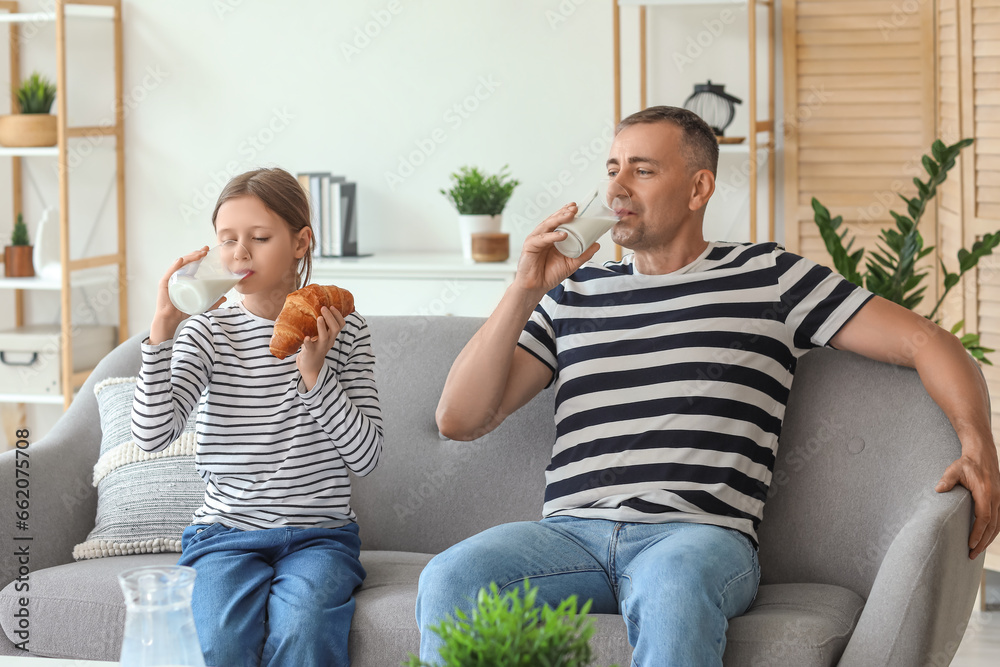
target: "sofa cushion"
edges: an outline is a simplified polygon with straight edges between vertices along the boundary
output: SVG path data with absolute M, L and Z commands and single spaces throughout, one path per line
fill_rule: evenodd
M 862 598 L 848 589 L 833 585 L 797 583 L 762 585 L 753 604 L 747 613 L 731 621 L 727 633 L 727 644 L 724 663 L 728 667 L 770 664 L 806 667 L 835 665 L 839 660 L 853 632 L 865 604 Z
M 52 657 L 98 660 L 118 660 L 123 636 L 125 616 L 124 598 L 117 579 L 119 573 L 134 567 L 176 564 L 179 554 L 149 554 L 87 560 L 31 572 L 29 601 L 30 635 L 28 649 L 33 655 Z M 9 640 L 18 643 L 9 624 L 18 605 L 18 595 L 12 582 L 0 592 L 0 621 Z
M 180 552 L 180 538 L 185 527 L 190 524 L 193 512 L 203 503 L 205 483 L 197 473 L 194 461 L 194 413 L 190 417 L 180 437 L 163 450 L 155 453 L 145 452 L 134 443 L 131 433 L 131 409 L 137 380 L 133 377 L 107 379 L 95 386 L 102 432 L 100 456 L 94 468 L 94 483 L 98 489 L 98 501 L 95 525 L 85 541 L 75 546 L 72 557 L 81 559 L 148 553 Z
M 117 661 L 123 636 L 125 608 L 116 575 L 134 566 L 174 564 L 177 554 L 152 554 L 83 561 L 32 572 L 29 610 L 31 621 L 29 650 L 35 655 Z M 851 635 L 865 602 L 858 595 L 837 586 L 817 584 L 762 585 L 749 613 L 732 620 L 727 631 L 726 667 L 788 663 L 803 667 L 835 665 Z M 357 603 L 349 640 L 354 667 L 380 667 L 396 665 L 420 648 L 415 616 L 418 575 L 433 556 L 429 554 L 382 551 L 361 551 L 361 560 L 368 576 L 356 596 Z M 595 632 L 591 640 L 596 665 L 629 664 L 632 657 L 624 623 L 619 615 L 593 615 Z M 17 641 L 8 622 L 16 611 L 18 595 L 11 584 L 0 593 L 0 616 L 8 639 Z

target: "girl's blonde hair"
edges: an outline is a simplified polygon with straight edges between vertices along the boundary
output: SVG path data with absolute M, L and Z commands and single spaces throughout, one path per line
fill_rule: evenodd
M 223 188 L 212 214 L 212 223 L 215 228 L 218 211 L 225 202 L 238 197 L 250 195 L 255 197 L 287 223 L 293 235 L 305 228 L 311 228 L 309 200 L 297 179 L 288 172 L 280 168 L 262 168 L 241 174 L 235 177 Z M 311 276 L 312 256 L 315 246 L 315 235 L 313 230 L 308 251 L 299 262 L 296 277 L 297 289 L 308 284 Z

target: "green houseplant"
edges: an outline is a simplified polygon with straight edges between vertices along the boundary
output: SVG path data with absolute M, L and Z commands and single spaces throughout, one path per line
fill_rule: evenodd
M 515 588 L 501 596 L 496 583 L 491 583 L 488 591 L 481 589 L 470 615 L 458 609 L 454 618 L 450 616 L 430 629 L 444 641 L 440 651 L 442 663 L 448 667 L 504 667 L 508 666 L 555 667 L 584 667 L 591 664 L 592 656 L 589 640 L 594 631 L 588 613 L 592 602 L 588 600 L 578 611 L 576 595 L 569 597 L 553 609 L 547 605 L 536 607 L 537 589 L 525 580 L 523 590 Z M 417 656 L 411 655 L 403 665 L 407 667 L 426 667 Z
M 11 244 L 4 248 L 4 269 L 6 277 L 30 277 L 35 276 L 32 261 L 32 251 L 26 226 L 23 220 L 23 216 L 19 213 L 12 233 Z
M 960 151 L 973 143 L 973 139 L 964 139 L 950 146 L 938 140 L 933 143 L 930 155 L 923 156 L 922 163 L 928 175 L 926 182 L 914 177 L 917 196 L 910 198 L 899 195 L 906 204 L 906 214 L 889 211 L 896 222 L 896 229 L 881 229 L 878 249 L 870 252 L 865 264 L 865 273 L 861 274 L 858 268 L 865 252 L 863 248 L 850 252 L 855 238 L 847 239 L 848 229 L 838 232 L 843 216 L 831 217 L 829 211 L 815 198 L 811 199 L 815 220 L 826 248 L 833 260 L 836 270 L 853 283 L 866 288 L 871 292 L 912 310 L 922 302 L 926 288 L 922 283 L 928 271 L 917 272 L 917 262 L 932 252 L 935 246 L 924 247 L 918 224 L 929 203 L 937 193 L 937 188 L 946 180 L 948 171 L 954 167 Z M 974 243 L 971 250 L 960 249 L 957 254 L 959 273 L 950 273 L 944 263 L 940 261 L 945 289 L 927 318 L 940 325 L 940 318 L 935 316 L 948 293 L 957 284 L 964 273 L 976 266 L 981 258 L 989 255 L 1000 242 L 1000 230 Z M 965 334 L 960 340 L 972 356 L 983 363 L 992 365 L 985 355 L 995 350 L 979 345 L 979 334 Z M 951 333 L 956 334 L 964 327 L 964 320 L 951 327 Z
M 518 180 L 510 178 L 508 165 L 504 165 L 498 173 L 490 175 L 474 167 L 464 166 L 451 175 L 452 185 L 449 190 L 441 189 L 440 192 L 448 198 L 458 211 L 464 257 L 472 259 L 471 236 L 476 233 L 498 233 L 502 224 L 501 215 L 514 190 L 519 184 Z
M 57 118 L 49 113 L 56 96 L 56 86 L 36 71 L 16 88 L 17 109 L 15 114 L 0 116 L 0 145 L 11 147 L 28 147 L 51 146 L 57 142 Z

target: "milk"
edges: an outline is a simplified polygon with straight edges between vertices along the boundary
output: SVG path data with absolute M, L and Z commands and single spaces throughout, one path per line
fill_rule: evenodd
M 193 276 L 176 275 L 174 280 L 168 285 L 168 294 L 171 301 L 178 309 L 189 315 L 195 315 L 206 311 L 239 282 L 242 276 L 210 278 L 199 279 Z
M 582 254 L 594 243 L 614 226 L 618 220 L 610 217 L 580 217 L 557 227 L 555 231 L 564 231 L 568 234 L 565 239 L 555 242 L 555 247 L 565 256 L 571 258 L 577 258 Z

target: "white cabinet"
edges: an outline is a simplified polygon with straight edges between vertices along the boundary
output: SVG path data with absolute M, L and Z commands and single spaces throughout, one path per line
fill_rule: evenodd
M 515 276 L 516 257 L 504 262 L 474 263 L 458 254 L 381 253 L 370 257 L 350 258 L 314 258 L 311 282 L 336 285 L 352 292 L 358 312 L 365 316 L 397 315 L 452 316 L 489 316 Z

